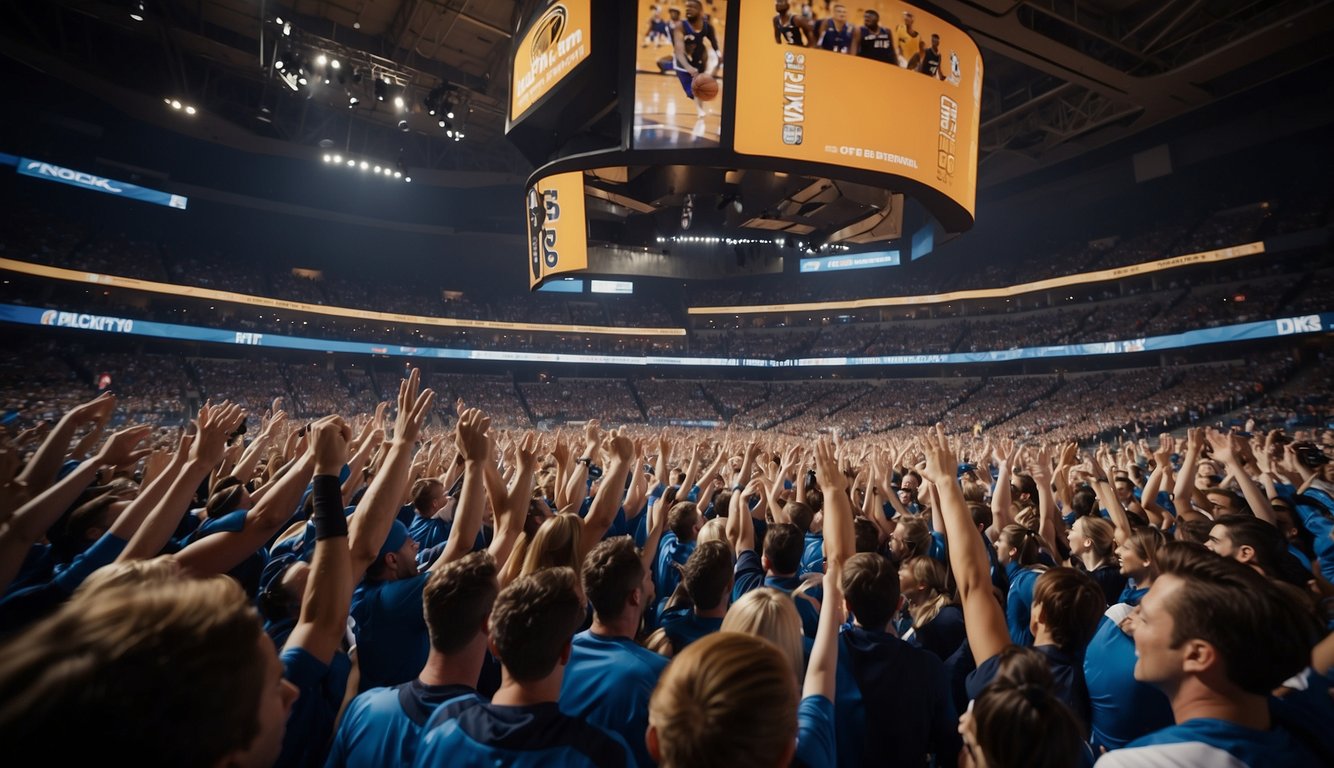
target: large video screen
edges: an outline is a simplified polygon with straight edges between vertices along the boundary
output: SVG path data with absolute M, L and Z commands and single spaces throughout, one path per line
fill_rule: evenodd
M 635 149 L 720 147 L 723 95 L 726 79 L 722 59 L 728 1 L 724 0 L 672 0 L 638 0 L 638 16 L 635 67 L 634 114 L 632 145 Z
M 736 90 L 735 151 L 743 154 L 840 165 L 902 176 L 935 188 L 974 216 L 975 208 L 978 124 L 983 72 L 978 47 L 963 31 L 920 9 L 892 0 L 861 0 L 857 3 L 811 4 L 747 0 L 739 7 L 735 83 Z
M 591 49 L 590 0 L 561 0 L 551 4 L 534 20 L 514 48 L 511 72 L 510 108 L 509 117 L 511 122 L 516 121 L 553 87 L 589 56 Z

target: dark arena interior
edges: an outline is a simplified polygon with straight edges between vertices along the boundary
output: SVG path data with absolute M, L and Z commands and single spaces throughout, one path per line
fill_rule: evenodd
M 2 0 L 0 147 L 0 738 L 14 753 L 154 766 L 1002 766 L 1018 768 L 1334 765 L 1334 9 L 1331 0 L 285 0 Z

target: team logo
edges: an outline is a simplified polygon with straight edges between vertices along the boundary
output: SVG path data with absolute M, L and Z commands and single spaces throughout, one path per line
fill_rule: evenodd
M 530 55 L 535 60 L 541 57 L 548 49 L 553 48 L 564 32 L 568 23 L 568 12 L 564 5 L 558 4 L 549 9 L 544 16 L 538 23 L 534 31 Z
M 46 326 L 55 325 L 57 317 L 57 310 L 46 310 L 41 314 L 40 324 Z
M 799 125 L 793 125 L 789 124 L 783 126 L 782 133 L 782 140 L 784 144 L 793 145 L 801 145 L 803 138 L 803 127 Z
M 961 78 L 961 64 L 956 52 L 951 51 L 949 58 L 949 67 L 947 81 L 951 84 L 956 86 L 960 84 Z

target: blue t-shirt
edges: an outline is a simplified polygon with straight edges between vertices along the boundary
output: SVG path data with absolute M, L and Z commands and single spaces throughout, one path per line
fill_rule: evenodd
M 1133 639 L 1121 630 L 1119 624 L 1130 613 L 1131 605 L 1119 604 L 1109 609 L 1101 620 L 1085 654 L 1083 668 L 1089 697 L 1093 748 L 1119 749 L 1138 738 L 1171 725 L 1174 721 L 1169 699 L 1159 689 L 1138 681 L 1133 677 L 1137 658 Z
M 0 632 L 17 631 L 56 611 L 94 571 L 115 561 L 128 545 L 128 541 L 117 536 L 108 531 L 83 552 L 76 556 L 68 566 L 54 568 L 49 579 L 12 592 L 0 599 Z
M 644 742 L 648 722 L 648 703 L 660 675 L 669 662 L 667 658 L 639 646 L 632 639 L 597 635 L 590 630 L 575 634 L 570 659 L 565 669 L 559 702 L 562 712 L 619 735 L 631 749 L 640 766 L 653 765 Z
M 943 663 L 933 655 L 885 632 L 876 632 L 854 625 L 846 625 L 840 630 L 836 693 L 838 757 L 842 765 L 924 765 L 928 754 L 936 754 L 939 762 L 952 762 L 962 745 L 957 730 L 957 713 L 952 705 Z
M 791 594 L 802 585 L 802 580 L 794 576 L 783 577 L 773 576 L 766 576 L 759 554 L 753 550 L 746 550 L 738 559 L 735 566 L 733 596 L 734 603 L 751 590 L 761 587 L 769 587 Z M 822 599 L 822 591 L 819 587 L 806 590 L 803 594 L 809 595 L 811 599 L 793 594 L 793 600 L 803 624 L 803 633 L 810 638 L 814 638 L 818 626 L 819 616 L 819 603 Z
M 407 526 L 409 535 L 418 544 L 420 549 L 425 550 L 447 542 L 452 528 L 452 521 L 446 521 L 434 516 L 427 518 L 414 513 L 413 518 Z
M 423 572 L 412 578 L 387 581 L 363 581 L 354 592 L 349 615 L 354 619 L 360 669 L 360 691 L 396 685 L 415 679 L 429 656 L 429 637 L 423 614 L 422 594 L 430 572 Z
M 720 631 L 723 619 L 711 617 L 699 617 L 692 608 L 680 608 L 662 613 L 659 624 L 672 644 L 674 653 L 679 653 L 692 643 L 714 632 Z
M 914 630 L 908 640 L 911 644 L 929 651 L 943 661 L 955 653 L 966 638 L 966 633 L 962 610 L 958 605 L 945 605 L 930 622 Z
M 561 713 L 556 702 L 525 706 L 504 706 L 473 699 L 456 699 L 438 708 L 423 733 L 414 765 L 418 768 L 437 768 L 441 766 L 505 766 L 509 768 L 622 768 L 636 765 L 633 755 L 620 737 L 581 720 Z
M 410 765 L 415 757 L 422 729 L 436 709 L 445 702 L 464 696 L 477 698 L 476 691 L 467 685 L 426 685 L 417 679 L 398 686 L 373 689 L 359 695 L 349 703 L 334 739 L 325 766 L 331 768 L 377 768 L 388 765 Z
M 1321 764 L 1317 756 L 1284 730 L 1257 731 L 1227 721 L 1210 718 L 1198 718 L 1165 728 L 1134 741 L 1124 748 L 1104 754 L 1097 763 L 1098 768 L 1155 768 L 1208 766 L 1212 768 L 1308 768 Z
M 1128 579 L 1126 584 L 1117 602 L 1118 604 L 1123 603 L 1133 607 L 1138 605 L 1144 596 L 1148 593 L 1148 588 L 1140 588 L 1136 586 L 1133 579 Z
M 1018 645 L 1029 646 L 1033 645 L 1034 639 L 1030 629 L 1030 621 L 1033 599 L 1033 593 L 1035 582 L 1042 571 L 1033 567 L 1020 567 L 1016 562 L 1012 561 L 1005 566 L 1009 583 L 1009 590 L 1007 595 L 1006 614 L 1007 625 L 1012 642 Z
M 346 654 L 336 653 L 327 666 L 301 648 L 286 648 L 279 655 L 284 669 L 284 678 L 299 690 L 299 696 L 290 709 L 281 752 L 275 768 L 293 768 L 323 764 L 334 731 L 335 721 L 344 697 L 352 664 Z
M 654 562 L 653 577 L 655 592 L 660 603 L 665 605 L 665 601 L 670 597 L 680 582 L 681 574 L 679 567 L 683 566 L 697 545 L 695 541 L 683 542 L 673 532 L 667 531 L 660 539 Z
M 798 727 L 796 762 L 805 768 L 833 768 L 839 764 L 837 752 L 835 730 L 835 706 L 829 699 L 819 694 L 803 698 L 800 702 L 797 715 Z

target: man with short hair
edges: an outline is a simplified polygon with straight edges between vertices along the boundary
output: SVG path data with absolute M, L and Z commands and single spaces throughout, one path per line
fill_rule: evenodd
M 414 765 L 420 768 L 448 765 L 544 765 L 618 767 L 634 764 L 632 754 L 621 738 L 581 719 L 562 714 L 558 705 L 564 672 L 572 651 L 571 638 L 584 619 L 585 607 L 574 569 L 554 566 L 516 579 L 497 596 L 490 620 L 490 649 L 502 664 L 502 684 L 490 702 L 472 698 L 456 699 L 439 707 L 425 728 Z
M 698 545 L 687 561 L 682 574 L 681 582 L 691 606 L 673 608 L 671 602 L 660 618 L 660 624 L 671 645 L 673 654 L 678 653 L 693 642 L 720 629 L 728 607 L 733 584 L 733 565 L 732 553 L 722 541 L 710 541 Z
M 808 587 L 798 575 L 804 546 L 804 537 L 796 526 L 790 523 L 777 523 L 768 527 L 764 538 L 763 554 L 757 557 L 753 549 L 740 552 L 736 563 L 733 593 L 733 603 L 749 591 L 761 587 L 771 587 L 792 595 L 803 625 L 803 632 L 807 637 L 814 638 L 818 625 L 821 591 L 816 587 Z M 734 510 L 731 514 L 745 514 Z
M 561 711 L 617 734 L 630 746 L 640 766 L 653 765 L 644 743 L 644 735 L 648 725 L 648 702 L 668 659 L 636 644 L 635 639 L 645 610 L 653 598 L 652 583 L 631 538 L 624 536 L 601 541 L 585 558 L 582 574 L 584 590 L 595 612 L 591 629 L 575 635 L 560 692 Z
M 1158 687 L 1170 698 L 1175 724 L 1130 743 L 1123 749 L 1105 754 L 1097 764 L 1102 768 L 1126 766 L 1261 766 L 1281 768 L 1322 764 L 1305 742 L 1271 720 L 1269 692 L 1306 667 L 1322 630 L 1313 616 L 1280 587 L 1244 565 L 1183 544 L 1169 544 L 1159 551 L 1158 562 L 1161 572 L 1139 606 L 1133 631 L 1136 653 L 1135 678 Z
M 855 620 L 840 632 L 835 724 L 839 762 L 844 765 L 923 765 L 931 754 L 941 763 L 958 754 L 961 745 L 944 666 L 935 654 L 912 646 L 894 635 L 891 622 L 902 605 L 898 572 L 890 561 L 878 554 L 858 553 L 847 560 L 841 579 L 845 604 Z
M 326 768 L 412 764 L 422 729 L 439 705 L 459 697 L 474 696 L 487 648 L 487 620 L 499 589 L 496 565 L 488 553 L 476 552 L 430 572 L 423 591 L 423 608 L 431 646 L 426 664 L 415 680 L 395 686 L 376 688 L 357 696 L 348 706 L 333 742 Z

